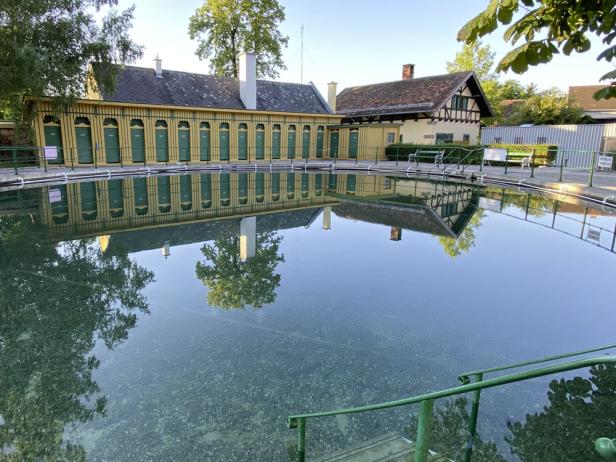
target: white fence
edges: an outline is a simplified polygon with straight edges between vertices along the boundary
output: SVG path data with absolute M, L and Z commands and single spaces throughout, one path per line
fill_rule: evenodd
M 481 144 L 548 144 L 558 146 L 558 154 L 556 162 L 557 166 L 562 162 L 568 167 L 589 168 L 593 153 L 616 149 L 616 124 L 591 124 L 589 125 L 550 125 L 523 127 L 493 127 L 483 128 L 481 134 Z

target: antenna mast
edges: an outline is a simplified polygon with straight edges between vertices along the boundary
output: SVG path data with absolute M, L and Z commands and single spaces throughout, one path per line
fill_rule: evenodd
M 300 83 L 303 83 L 303 67 L 304 49 L 303 38 L 304 26 L 302 23 L 301 28 L 301 49 L 300 68 Z

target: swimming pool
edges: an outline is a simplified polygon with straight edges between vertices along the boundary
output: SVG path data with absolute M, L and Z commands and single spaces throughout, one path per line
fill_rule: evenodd
M 370 175 L 340 173 L 247 172 L 140 177 L 65 184 L 0 192 L 0 378 L 0 445 L 17 459 L 124 460 L 288 460 L 294 453 L 295 433 L 285 426 L 290 414 L 378 403 L 456 385 L 456 376 L 464 371 L 613 343 L 615 279 L 614 233 L 616 218 L 612 211 L 563 197 L 539 196 L 525 190 Z M 522 382 L 483 392 L 479 421 L 480 438 L 473 460 L 594 460 L 593 438 L 616 435 L 612 417 L 616 401 L 616 372 L 608 367 Z M 323 419 L 309 427 L 309 458 L 393 431 L 413 437 L 415 406 L 372 413 Z M 434 449 L 460 461 L 468 402 L 439 401 L 433 441 Z

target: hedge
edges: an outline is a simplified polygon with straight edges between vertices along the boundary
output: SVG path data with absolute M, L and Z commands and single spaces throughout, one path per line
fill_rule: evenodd
M 393 160 L 408 161 L 409 154 L 413 154 L 419 149 L 427 151 L 444 151 L 444 159 L 445 163 L 456 163 L 460 160 L 465 160 L 465 164 L 479 164 L 482 158 L 484 146 L 478 145 L 469 146 L 468 144 L 445 144 L 433 145 L 435 144 L 426 145 L 402 143 L 395 143 L 387 146 L 385 153 L 387 160 Z M 425 158 L 419 159 L 420 162 L 433 162 L 435 155 L 433 152 L 428 154 L 422 154 Z M 470 151 L 474 152 L 469 156 Z
M 483 151 L 485 147 L 506 149 L 512 153 L 534 151 L 534 166 L 546 165 L 550 165 L 556 160 L 558 146 L 545 144 L 539 145 L 503 144 L 480 145 L 456 144 L 422 145 L 418 144 L 396 143 L 387 146 L 385 153 L 388 160 L 408 161 L 409 154 L 413 154 L 419 149 L 427 151 L 444 151 L 444 159 L 445 163 L 456 163 L 461 160 L 466 164 L 479 164 L 483 157 Z M 420 159 L 420 162 L 433 162 L 434 154 L 422 154 L 426 158 Z

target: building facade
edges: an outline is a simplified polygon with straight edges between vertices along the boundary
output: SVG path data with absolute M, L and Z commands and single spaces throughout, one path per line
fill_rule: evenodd
M 35 110 L 34 132 L 37 146 L 56 146 L 57 158 L 47 158 L 49 165 L 82 166 L 145 165 L 175 163 L 246 162 L 302 159 L 361 158 L 368 155 L 365 142 L 382 151 L 388 139 L 392 138 L 380 128 L 365 125 L 348 129 L 341 125 L 341 116 L 334 114 L 313 84 L 306 85 L 256 80 L 254 55 L 246 53 L 240 61 L 240 78 L 221 77 L 163 70 L 161 62 L 157 60 L 155 69 L 126 66 L 118 69 L 117 83 L 113 92 L 101 91 L 97 83 L 97 65 L 92 65 L 86 97 L 63 111 L 58 111 L 52 98 L 29 98 Z M 397 137 L 399 126 L 390 126 L 388 132 Z
M 345 88 L 332 102 L 330 90 L 330 106 L 335 106 L 337 114 L 343 116 L 343 124 L 400 124 L 399 138 L 395 141 L 417 144 L 432 144 L 463 143 L 474 144 L 478 142 L 481 118 L 493 116 L 493 112 L 477 78 L 473 72 L 463 72 L 418 78 L 414 78 L 414 65 L 408 64 L 403 66 L 402 80 L 355 87 Z

